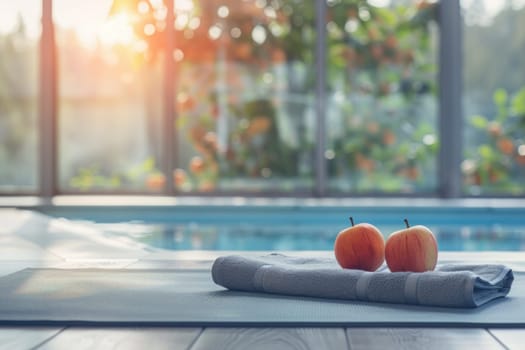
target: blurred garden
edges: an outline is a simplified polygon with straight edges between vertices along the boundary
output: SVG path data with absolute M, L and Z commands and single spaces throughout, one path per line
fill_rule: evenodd
M 162 192 L 168 181 L 172 182 L 177 193 L 315 193 L 318 147 L 322 148 L 326 170 L 326 193 L 338 195 L 411 194 L 435 195 L 438 191 L 439 117 L 438 55 L 439 33 L 438 3 L 430 1 L 390 1 L 330 0 L 326 1 L 325 74 L 318 72 L 316 46 L 318 38 L 316 3 L 297 0 L 177 0 L 174 4 L 174 23 L 167 23 L 167 4 L 161 0 L 102 0 L 90 7 L 76 0 L 53 0 L 57 56 L 58 190 L 62 193 Z M 525 41 L 525 5 L 519 2 L 470 0 L 461 2 L 464 22 L 463 112 L 464 130 L 462 174 L 464 195 L 525 195 Z M 28 30 L 28 23 L 39 19 L 39 14 L 28 15 L 23 4 L 40 6 L 40 0 L 26 0 L 0 10 L 14 19 L 10 27 L 0 27 L 0 192 L 11 193 L 37 191 L 37 149 L 39 32 Z M 175 87 L 173 97 L 175 146 L 170 155 L 175 165 L 170 175 L 161 171 L 164 96 L 167 81 Z M 173 52 L 167 52 L 167 26 L 174 26 Z M 166 77 L 167 60 L 174 66 L 173 76 Z M 317 130 L 320 121 L 324 124 L 325 134 L 320 138 Z M 321 98 L 324 106 L 321 116 L 316 109 Z

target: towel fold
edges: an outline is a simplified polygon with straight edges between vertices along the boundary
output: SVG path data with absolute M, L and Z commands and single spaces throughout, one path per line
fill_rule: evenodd
M 304 258 L 287 256 L 279 254 L 271 254 L 266 256 L 251 258 L 235 255 L 220 257 L 215 260 L 212 269 L 212 278 L 215 283 L 231 290 L 272 293 L 288 295 L 407 304 L 465 308 L 477 307 L 497 298 L 504 297 L 509 293 L 513 280 L 512 270 L 503 265 L 459 265 L 455 264 L 439 265 L 436 270 L 422 273 L 381 271 L 373 272 L 340 268 L 334 259 Z

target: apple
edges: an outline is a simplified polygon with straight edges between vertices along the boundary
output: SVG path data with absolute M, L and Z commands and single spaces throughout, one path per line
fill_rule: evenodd
M 434 270 L 437 262 L 438 250 L 437 242 L 431 230 L 424 226 L 420 225 L 410 227 L 407 219 L 403 219 L 407 228 L 392 233 L 387 239 L 385 247 L 385 257 L 387 265 L 392 272 L 404 271 L 419 272 L 430 271 Z
M 336 259 L 341 267 L 349 269 L 357 269 L 369 271 L 374 271 L 384 263 L 384 249 L 385 245 L 383 236 L 379 230 L 373 225 L 366 223 L 362 223 L 355 225 L 352 217 L 350 216 L 351 226 L 340 231 L 336 238 L 334 245 L 334 251 Z

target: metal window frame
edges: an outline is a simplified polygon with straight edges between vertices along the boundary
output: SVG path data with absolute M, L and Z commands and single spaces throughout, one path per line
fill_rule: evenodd
M 438 159 L 438 195 L 444 198 L 456 198 L 462 196 L 462 184 L 461 163 L 463 159 L 463 127 L 462 92 L 463 71 L 462 67 L 463 59 L 463 40 L 462 36 L 463 26 L 459 0 L 441 0 L 438 6 L 439 38 L 439 74 L 438 78 L 439 88 L 439 131 L 440 149 Z
M 325 158 L 326 144 L 326 72 L 327 56 L 326 25 L 327 5 L 325 0 L 318 0 L 315 2 L 316 10 L 316 37 L 315 56 L 316 60 L 315 64 L 316 74 L 317 78 L 315 84 L 316 100 L 315 98 L 316 124 L 316 134 L 315 155 L 315 172 L 314 195 L 321 197 L 326 194 L 326 189 L 327 163 Z
M 57 76 L 56 51 L 54 28 L 52 17 L 52 0 L 42 0 L 42 27 L 40 45 L 39 70 L 39 128 L 38 132 L 39 140 L 38 163 L 38 186 L 40 197 L 51 197 L 56 194 L 57 185 L 57 145 L 58 141 L 57 124 Z
M 165 2 L 167 9 L 165 41 L 164 84 L 162 123 L 161 148 L 161 170 L 165 178 L 165 184 L 163 194 L 170 196 L 175 194 L 174 184 L 172 175 L 176 164 L 176 140 L 175 123 L 176 113 L 174 100 L 175 98 L 175 61 L 173 56 L 175 47 L 175 30 L 174 25 L 169 23 L 174 23 L 174 0 Z
M 438 75 L 439 89 L 439 128 L 440 150 L 438 158 L 438 191 L 433 195 L 446 198 L 462 197 L 460 164 L 462 160 L 463 117 L 462 112 L 462 21 L 460 7 L 460 0 L 441 0 L 438 5 L 439 30 L 439 71 Z M 52 0 L 42 0 L 42 32 L 40 50 L 40 66 L 39 81 L 40 85 L 39 138 L 39 165 L 38 169 L 39 193 L 42 197 L 51 197 L 58 194 L 57 180 L 58 176 L 57 147 L 58 142 L 57 89 L 58 82 L 57 73 L 56 47 L 52 17 Z M 326 41 L 326 25 L 325 21 L 327 10 L 326 0 L 316 0 L 314 5 L 316 9 L 316 23 L 317 39 L 315 49 L 315 66 L 317 77 L 315 88 L 316 134 L 317 141 L 314 154 L 315 174 L 313 196 L 323 197 L 327 195 L 327 165 L 325 157 L 326 139 L 326 66 L 327 62 Z M 177 136 L 175 130 L 176 109 L 174 101 L 176 89 L 176 64 L 173 58 L 175 31 L 173 26 L 167 25 L 166 37 L 165 64 L 161 145 L 162 155 L 160 162 L 161 169 L 166 179 L 166 184 L 162 194 L 170 196 L 185 194 L 175 192 L 171 174 L 177 165 Z M 168 1 L 168 23 L 174 19 L 174 1 Z M 271 196 L 298 196 L 298 192 L 288 193 L 271 193 Z M 361 197 L 362 195 L 350 193 L 344 196 Z M 420 193 L 413 193 L 414 197 L 419 197 Z M 248 193 L 235 193 L 240 196 Z M 387 197 L 391 194 L 380 194 Z M 199 193 L 190 193 L 194 196 Z

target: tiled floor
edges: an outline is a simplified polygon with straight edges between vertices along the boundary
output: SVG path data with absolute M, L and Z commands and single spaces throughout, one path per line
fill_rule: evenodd
M 0 349 L 142 349 L 146 348 L 163 349 L 332 349 L 482 349 L 525 349 L 525 329 L 441 328 L 168 328 L 164 327 L 148 328 L 13 327 L 0 327 Z M 209 270 L 213 259 L 228 252 L 179 252 L 155 251 L 131 241 L 109 237 L 98 231 L 85 226 L 63 220 L 51 219 L 41 215 L 17 210 L 0 210 L 0 277 L 28 267 L 92 268 L 155 268 Z M 444 253 L 440 256 L 448 261 L 502 262 L 516 270 L 525 271 L 525 253 Z M 295 252 L 295 254 L 325 256 L 331 252 Z

